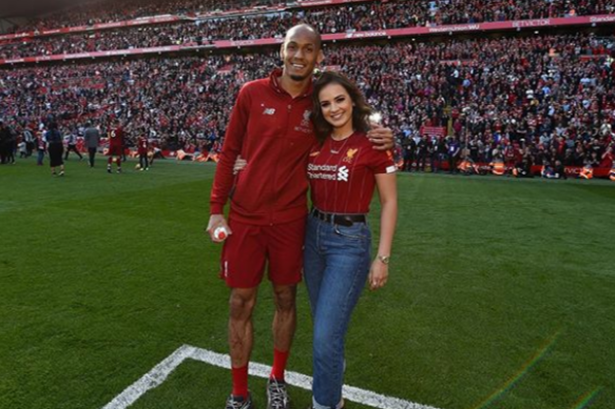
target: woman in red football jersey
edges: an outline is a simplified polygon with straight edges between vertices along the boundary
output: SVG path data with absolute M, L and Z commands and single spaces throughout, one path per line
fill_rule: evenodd
M 340 73 L 326 71 L 314 82 L 313 103 L 313 121 L 318 142 L 310 153 L 307 171 L 313 207 L 308 217 L 304 251 L 304 276 L 309 296 L 314 326 L 313 355 L 313 409 L 343 408 L 342 394 L 345 338 L 352 312 L 367 281 L 371 289 L 378 289 L 386 284 L 388 277 L 388 267 L 397 216 L 396 168 L 391 152 L 375 150 L 366 136 L 372 111 L 357 86 Z M 371 260 L 371 233 L 366 219 L 375 187 L 378 188 L 381 206 L 379 243 L 377 256 Z M 238 158 L 234 167 L 235 172 L 241 171 L 248 162 Z
M 313 409 L 343 408 L 342 394 L 345 338 L 352 312 L 367 281 L 371 289 L 381 288 L 387 281 L 390 256 L 397 215 L 396 169 L 391 152 L 376 151 L 365 135 L 369 128 L 369 117 L 372 112 L 357 86 L 340 73 L 325 71 L 314 84 L 313 101 L 316 133 L 322 144 L 314 148 L 309 158 L 308 171 L 313 208 L 308 217 L 304 256 L 304 276 L 309 295 L 314 325 L 313 356 Z M 371 200 L 376 186 L 379 192 L 381 206 L 379 243 L 376 257 L 371 257 L 371 235 L 367 220 Z

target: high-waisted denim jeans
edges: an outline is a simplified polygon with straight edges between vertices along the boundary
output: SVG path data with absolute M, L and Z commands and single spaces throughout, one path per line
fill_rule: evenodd
M 345 338 L 352 312 L 366 283 L 370 266 L 371 235 L 368 226 L 364 223 L 355 223 L 352 227 L 347 227 L 325 222 L 308 215 L 304 257 L 304 277 L 309 296 L 314 326 L 313 353 L 313 391 L 314 405 L 317 409 L 328 408 L 336 408 L 341 399 L 343 381 Z

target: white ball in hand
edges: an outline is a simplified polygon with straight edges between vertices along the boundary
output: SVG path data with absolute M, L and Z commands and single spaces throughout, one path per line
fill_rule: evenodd
M 214 231 L 214 236 L 216 239 L 217 240 L 222 241 L 226 239 L 228 235 L 228 233 L 225 227 L 221 226 L 219 227 L 217 227 Z

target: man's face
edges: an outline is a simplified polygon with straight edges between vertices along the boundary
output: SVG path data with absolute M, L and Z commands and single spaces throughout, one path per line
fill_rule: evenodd
M 313 31 L 306 27 L 299 26 L 291 29 L 287 35 L 280 52 L 284 65 L 284 75 L 286 75 L 295 81 L 303 81 L 311 76 L 317 63 L 321 62 L 323 58 L 322 52 L 319 47 L 317 36 Z

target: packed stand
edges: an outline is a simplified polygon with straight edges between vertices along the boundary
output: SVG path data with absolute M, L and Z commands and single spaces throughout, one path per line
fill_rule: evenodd
M 613 127 L 615 123 L 615 42 L 614 38 L 602 39 L 580 34 L 563 36 L 540 36 L 492 40 L 488 39 L 443 42 L 439 44 L 422 43 L 400 44 L 393 46 L 345 47 L 329 55 L 327 63 L 342 66 L 364 89 L 371 104 L 387 114 L 391 127 L 400 130 L 406 169 L 440 169 L 444 161 L 453 172 L 464 158 L 469 158 L 474 163 L 491 163 L 501 161 L 510 167 L 524 162 L 527 168 L 534 164 L 547 165 L 612 167 Z M 447 139 L 421 133 L 423 127 L 444 128 L 452 127 L 453 137 Z M 369 61 L 360 66 L 352 61 Z
M 227 0 L 223 1 L 207 0 L 177 0 L 173 1 L 155 0 L 133 0 L 129 2 L 122 0 L 101 0 L 97 2 L 80 5 L 41 17 L 37 17 L 26 25 L 15 27 L 15 32 L 41 31 L 50 29 L 106 23 L 168 14 L 183 15 L 189 16 L 220 11 L 236 10 L 262 6 L 275 5 L 281 3 L 273 0 Z
M 0 98 L 7 103 L 0 106 L 0 118 L 10 118 L 10 123 L 17 133 L 22 133 L 25 128 L 36 131 L 56 118 L 61 123 L 64 131 L 70 133 L 83 126 L 88 120 L 106 129 L 112 118 L 121 118 L 132 140 L 142 133 L 158 141 L 161 148 L 177 149 L 188 143 L 203 145 L 208 149 L 221 140 L 236 93 L 244 81 L 265 75 L 274 67 L 276 62 L 274 58 L 259 59 L 258 65 L 253 62 L 254 56 L 212 56 L 205 60 L 195 57 L 175 59 L 136 60 L 128 62 L 119 61 L 82 65 L 60 65 L 49 67 L 26 68 L 3 72 L 0 82 Z
M 582 166 L 589 163 L 605 167 L 613 163 L 608 149 L 612 142 L 615 117 L 614 39 L 577 35 L 450 41 L 439 43 L 400 42 L 387 45 L 328 46 L 325 51 L 327 64 L 340 67 L 364 89 L 370 104 L 383 114 L 389 126 L 398 131 L 406 168 L 438 170 L 444 161 L 454 169 L 466 157 L 477 163 L 494 162 Z M 52 117 L 59 117 L 66 128 L 77 128 L 88 118 L 104 126 L 112 115 L 120 117 L 131 133 L 148 133 L 170 148 L 182 147 L 187 143 L 209 149 L 219 147 L 235 96 L 241 84 L 251 79 L 266 76 L 279 62 L 277 50 L 259 54 L 120 61 L 80 65 L 63 65 L 5 70 L 0 81 L 0 96 L 6 103 L 1 106 L 0 118 L 8 118 L 14 127 L 21 130 L 27 125 L 35 128 Z M 450 126 L 452 137 L 446 138 L 425 132 L 425 128 L 446 129 Z
M 261 38 L 281 38 L 287 28 L 299 22 L 313 23 L 323 34 L 332 33 L 401 28 L 419 26 L 557 17 L 594 14 L 615 13 L 615 0 L 565 2 L 561 1 L 518 2 L 477 0 L 471 2 L 456 0 L 437 2 L 411 2 L 398 0 L 384 3 L 372 2 L 312 9 L 308 8 L 263 15 L 251 15 L 212 19 L 168 25 L 143 26 L 111 31 L 107 30 L 90 33 L 66 35 L 55 37 L 38 37 L 0 44 L 0 58 L 13 58 L 152 47 L 174 45 L 203 45 L 215 40 L 249 40 Z M 192 3 L 188 2 L 184 5 L 187 10 Z
M 613 0 L 576 0 L 572 1 L 560 0 L 522 0 L 513 2 L 505 0 L 437 0 L 429 1 L 393 0 L 388 2 L 376 1 L 369 1 L 363 4 L 352 4 L 327 10 L 320 9 L 313 13 L 324 14 L 328 20 L 337 17 L 345 23 L 347 29 L 357 29 L 364 27 L 366 20 L 379 19 L 384 28 L 432 25 L 474 23 L 489 21 L 519 20 L 524 19 L 588 15 L 613 13 L 615 9 Z M 164 14 L 196 15 L 218 10 L 221 11 L 251 8 L 257 6 L 279 6 L 300 4 L 302 2 L 263 0 L 233 0 L 224 2 L 209 0 L 184 0 L 172 2 L 141 0 L 127 4 L 123 1 L 101 1 L 92 5 L 86 5 L 54 15 L 39 19 L 29 26 L 20 27 L 18 31 L 23 31 L 59 28 L 58 21 L 62 21 L 62 27 L 94 24 Z M 327 20 L 324 26 L 332 22 Z
M 266 18 L 257 18 L 258 23 L 252 18 L 230 18 L 215 20 L 204 20 L 195 22 L 166 25 L 151 25 L 119 30 L 107 30 L 78 34 L 65 35 L 54 37 L 37 37 L 30 39 L 0 43 L 0 58 L 6 59 L 33 56 L 43 56 L 114 50 L 126 50 L 130 49 L 178 45 L 190 46 L 207 44 L 214 40 L 233 40 L 254 39 L 264 37 L 282 38 L 290 19 Z

